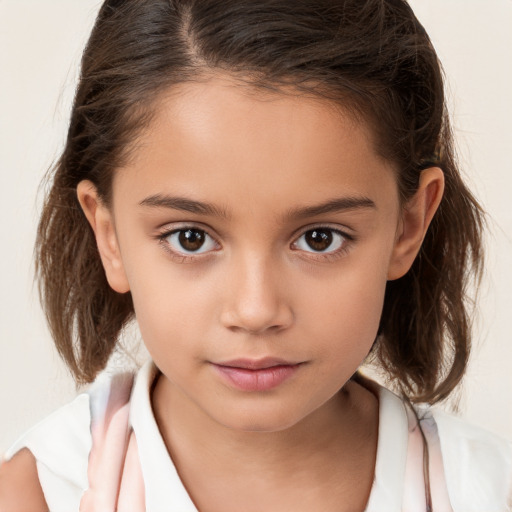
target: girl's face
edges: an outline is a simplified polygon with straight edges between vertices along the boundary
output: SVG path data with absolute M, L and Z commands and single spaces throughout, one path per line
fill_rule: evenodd
M 326 102 L 294 94 L 263 93 L 217 77 L 208 82 L 177 86 L 158 104 L 157 115 L 134 149 L 130 163 L 115 173 L 111 211 L 95 203 L 94 192 L 78 191 L 94 227 L 109 282 L 119 292 L 131 291 L 142 337 L 162 376 L 162 386 L 173 400 L 230 428 L 253 431 L 282 430 L 333 404 L 339 391 L 363 361 L 375 340 L 382 308 L 386 281 L 406 273 L 421 242 L 422 232 L 412 244 L 413 227 L 401 213 L 394 169 L 374 152 L 369 129 Z

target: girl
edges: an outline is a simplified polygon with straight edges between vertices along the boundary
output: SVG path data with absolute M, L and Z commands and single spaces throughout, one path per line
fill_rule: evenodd
M 79 383 L 94 383 L 92 388 L 36 426 L 9 449 L 0 470 L 0 510 L 347 511 L 509 511 L 512 477 L 511 444 L 420 403 L 434 404 L 448 397 L 463 377 L 469 353 L 470 337 L 465 291 L 470 277 L 480 275 L 482 211 L 460 177 L 454 158 L 438 60 L 425 31 L 404 0 L 302 0 L 152 0 L 105 1 L 84 54 L 66 147 L 55 171 L 38 230 L 37 263 L 42 298 L 57 347 Z M 138 373 L 95 380 L 114 349 L 122 329 L 135 316 L 151 359 Z M 399 397 L 362 376 L 357 370 L 369 356 L 380 362 Z

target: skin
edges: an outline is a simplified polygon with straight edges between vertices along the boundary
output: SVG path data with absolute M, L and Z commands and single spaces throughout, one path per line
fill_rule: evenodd
M 12 459 L 7 462 L 0 462 L 0 512 L 48 512 L 49 508 L 45 500 L 38 476 L 35 456 L 25 447 L 17 453 Z
M 84 181 L 78 187 L 78 198 L 94 231 L 109 283 L 119 293 L 131 292 L 140 329 L 148 350 L 161 372 L 152 396 L 154 414 L 167 447 L 194 502 L 201 511 L 363 510 L 369 495 L 374 472 L 378 424 L 378 401 L 371 391 L 349 380 L 363 361 L 375 340 L 387 280 L 400 278 L 412 264 L 443 193 L 443 173 L 438 167 L 423 171 L 418 191 L 406 206 L 400 206 L 394 166 L 376 154 L 369 128 L 327 102 L 293 93 L 265 93 L 237 84 L 226 76 L 216 76 L 205 82 L 178 86 L 159 100 L 157 114 L 138 142 L 127 165 L 114 174 L 112 207 L 103 205 L 92 182 Z M 242 391 L 225 382 L 212 364 L 239 358 L 278 357 L 300 365 L 292 377 L 269 391 Z M 198 229 L 207 234 L 199 253 L 187 252 L 172 231 L 186 228 Z M 215 211 L 190 212 L 170 206 L 169 196 L 212 204 Z M 323 252 L 309 246 L 307 235 L 315 227 L 333 237 Z M 341 199 L 357 205 L 319 213 L 303 209 Z

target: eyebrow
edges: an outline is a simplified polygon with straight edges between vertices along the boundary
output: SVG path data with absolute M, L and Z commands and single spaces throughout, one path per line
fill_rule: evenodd
M 319 204 L 290 209 L 284 215 L 284 219 L 302 219 L 316 216 L 328 213 L 333 213 L 350 210 L 367 209 L 377 209 L 375 202 L 365 196 L 360 197 L 352 197 L 335 198 Z M 183 211 L 200 215 L 207 215 L 229 219 L 230 217 L 226 210 L 213 204 L 182 197 L 158 194 L 156 194 L 143 199 L 139 204 L 143 206 L 157 208 L 165 208 Z
M 226 211 L 226 210 L 209 203 L 193 200 L 188 198 L 166 195 L 156 194 L 146 198 L 139 203 L 142 206 L 173 209 L 201 215 L 208 215 L 217 217 L 221 217 L 225 219 L 230 218 Z
M 286 213 L 285 218 L 294 218 L 301 219 L 320 215 L 328 213 L 335 213 L 349 210 L 370 209 L 377 209 L 375 202 L 365 196 L 359 197 L 354 196 L 352 197 L 335 198 L 320 204 L 291 209 Z

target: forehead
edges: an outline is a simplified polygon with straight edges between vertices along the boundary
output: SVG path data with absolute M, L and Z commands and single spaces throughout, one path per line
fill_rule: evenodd
M 327 195 L 376 195 L 382 188 L 382 179 L 394 182 L 392 167 L 375 152 L 370 128 L 341 107 L 328 100 L 303 94 L 292 89 L 281 92 L 267 91 L 237 82 L 226 77 L 215 77 L 206 81 L 181 84 L 172 88 L 157 101 L 151 123 L 142 134 L 132 152 L 129 164 L 117 173 L 114 182 L 114 196 L 116 192 L 116 182 L 128 192 L 141 196 L 173 191 L 184 196 L 207 196 L 227 205 L 235 200 L 244 205 L 262 204 L 276 198 L 284 202 L 296 201 L 304 203 L 304 195 L 317 196 L 320 201 Z

